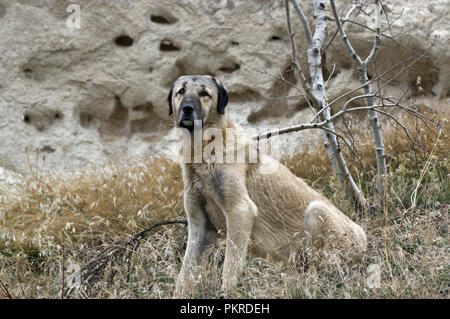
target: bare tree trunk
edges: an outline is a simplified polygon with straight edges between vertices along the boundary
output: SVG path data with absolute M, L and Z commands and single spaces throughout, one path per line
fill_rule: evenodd
M 319 0 L 314 0 L 314 16 L 316 23 L 314 37 L 312 34 L 302 10 L 297 0 L 291 0 L 301 20 L 304 27 L 306 38 L 308 42 L 308 48 L 307 52 L 310 71 L 310 86 L 304 87 L 305 91 L 309 93 L 312 99 L 315 108 L 319 113 L 318 117 L 321 122 L 326 121 L 332 116 L 327 102 L 322 73 L 322 60 L 321 53 L 323 44 L 327 34 L 326 15 L 324 11 L 325 7 L 324 3 Z M 363 208 L 367 208 L 367 202 L 351 176 L 343 156 L 337 139 L 332 121 L 328 121 L 324 126 L 326 129 L 323 133 L 324 144 L 330 161 L 334 171 L 342 187 L 349 198 Z M 296 69 L 303 86 L 304 77 L 296 59 L 296 52 L 295 44 L 293 44 L 292 62 Z M 288 0 L 286 0 L 286 10 L 288 22 L 288 29 L 292 42 L 293 38 L 290 22 Z
M 361 83 L 366 85 L 364 87 L 367 106 L 371 107 L 375 105 L 375 100 L 369 82 L 367 74 L 367 68 L 369 64 L 377 54 L 381 41 L 381 21 L 382 7 L 379 0 L 374 0 L 377 6 L 376 19 L 376 34 L 374 44 L 370 53 L 367 58 L 363 61 L 362 60 L 353 48 L 349 41 L 341 22 L 334 0 L 330 0 L 335 21 L 339 31 L 346 46 L 350 53 L 357 63 L 358 67 L 358 76 Z M 380 200 L 385 192 L 386 166 L 385 154 L 382 133 L 377 113 L 373 108 L 368 110 L 373 135 L 377 166 L 377 187 Z

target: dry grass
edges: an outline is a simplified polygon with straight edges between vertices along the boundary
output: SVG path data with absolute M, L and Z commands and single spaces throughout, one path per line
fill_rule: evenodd
M 66 283 L 71 270 L 81 268 L 98 259 L 104 251 L 116 251 L 126 248 L 88 282 L 81 281 L 81 289 L 72 291 L 67 297 L 136 298 L 171 298 L 185 247 L 187 228 L 183 225 L 161 226 L 144 238 L 130 255 L 130 247 L 123 246 L 131 236 L 159 221 L 184 218 L 182 199 L 182 182 L 179 166 L 167 159 L 138 159 L 126 165 L 113 165 L 91 169 L 78 175 L 36 173 L 24 181 L 20 197 L 7 198 L 0 202 L 0 282 L 0 297 L 25 298 L 60 298 L 62 289 L 62 267 L 64 263 Z M 325 153 L 306 152 L 283 161 L 293 172 L 324 193 L 340 208 L 367 231 L 369 239 L 369 252 L 361 259 L 345 263 L 337 262 L 332 254 L 321 262 L 309 255 L 308 269 L 300 269 L 272 263 L 262 259 L 249 257 L 238 291 L 230 297 L 274 298 L 448 298 L 449 289 L 450 259 L 448 237 L 449 181 L 447 132 L 442 133 L 437 144 L 437 151 L 430 158 L 430 153 L 436 142 L 434 134 L 410 118 L 408 125 L 416 131 L 424 148 L 414 150 L 400 129 L 386 132 L 385 141 L 389 171 L 389 190 L 386 210 L 374 215 L 355 211 L 345 199 L 333 175 Z M 358 153 L 364 160 L 365 170 L 346 153 L 352 172 L 357 182 L 371 201 L 375 199 L 374 185 L 375 163 L 370 143 L 359 143 Z M 219 296 L 220 270 L 224 256 L 224 241 L 219 241 L 208 266 L 203 269 L 206 274 L 197 297 L 214 298 Z M 411 195 L 416 188 L 422 172 L 424 173 L 417 191 L 417 206 L 411 210 Z M 359 135 L 359 141 L 368 140 Z

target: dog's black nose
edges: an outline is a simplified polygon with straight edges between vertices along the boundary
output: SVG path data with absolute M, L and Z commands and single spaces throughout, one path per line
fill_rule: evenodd
M 194 110 L 194 106 L 191 104 L 184 104 L 182 108 L 183 112 L 186 114 L 191 114 Z

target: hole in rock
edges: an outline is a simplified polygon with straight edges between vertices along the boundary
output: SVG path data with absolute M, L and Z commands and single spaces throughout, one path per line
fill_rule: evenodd
M 219 71 L 226 73 L 231 73 L 236 71 L 240 69 L 240 65 L 236 63 L 235 63 L 231 66 L 224 66 L 220 68 L 219 67 Z
M 122 104 L 119 97 L 117 95 L 114 110 L 112 114 L 106 119 L 103 119 L 101 124 L 98 130 L 101 135 L 105 135 L 122 136 L 126 134 L 127 129 L 128 115 L 128 111 Z
M 126 47 L 132 46 L 134 40 L 130 37 L 127 35 L 123 35 L 118 37 L 115 39 L 115 44 L 119 46 Z
M 47 145 L 45 146 L 41 149 L 41 152 L 50 153 L 56 152 L 55 151 L 55 149 L 50 146 Z
M 163 51 L 178 51 L 181 49 L 172 44 L 172 42 L 168 40 L 163 40 L 160 45 L 160 50 Z
M 170 19 L 163 16 L 157 15 L 151 15 L 151 21 L 155 23 L 162 24 L 170 24 L 174 23 L 173 19 Z

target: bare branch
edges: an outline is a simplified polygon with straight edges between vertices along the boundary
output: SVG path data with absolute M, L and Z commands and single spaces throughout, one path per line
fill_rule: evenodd
M 303 93 L 298 95 L 290 95 L 286 96 L 272 97 L 262 98 L 265 100 L 278 100 L 294 98 L 304 97 Z
M 9 291 L 6 285 L 0 280 L 0 287 L 5 295 L 8 299 L 13 299 L 12 296 Z
M 247 68 L 255 72 L 269 76 L 280 80 L 284 82 L 294 88 L 302 94 L 302 96 L 305 96 L 303 92 L 302 93 L 302 89 L 289 81 L 280 76 L 269 73 L 265 71 L 263 71 L 257 70 L 247 66 Z
M 346 34 L 344 29 L 336 7 L 335 2 L 334 0 L 330 0 L 331 5 L 334 16 L 334 19 L 338 28 L 339 32 L 341 33 L 342 39 L 344 42 L 351 55 L 355 60 L 357 62 L 359 66 L 364 66 L 363 62 L 352 46 Z
M 359 86 L 336 98 L 328 104 L 331 106 L 338 101 L 359 90 L 365 86 L 366 84 L 370 84 L 382 78 L 383 76 L 392 71 L 401 65 L 412 59 L 413 59 L 413 57 L 409 57 L 404 60 L 399 62 L 383 72 L 382 74 L 375 76 L 370 80 L 366 83 Z M 378 94 L 381 89 L 385 86 L 390 83 L 396 78 L 400 75 L 404 73 L 404 70 L 409 68 L 410 67 L 418 61 L 425 56 L 430 49 L 432 47 L 428 47 L 424 52 L 405 67 L 401 69 L 401 70 L 385 83 L 380 87 L 380 89 L 374 94 Z
M 152 230 L 158 227 L 165 225 L 182 224 L 186 225 L 189 223 L 185 220 L 174 220 L 170 221 L 164 221 L 154 224 L 138 233 L 129 240 L 125 242 L 121 241 L 118 243 L 112 245 L 103 251 L 92 261 L 83 267 L 79 272 L 88 289 L 96 281 L 103 278 L 103 274 L 108 264 L 113 265 L 121 260 L 127 250 L 131 248 L 131 252 L 127 256 L 129 261 L 131 258 L 131 253 L 137 249 L 141 240 Z M 72 287 L 70 288 L 66 288 L 64 295 L 68 296 L 76 289 Z M 114 270 L 109 276 L 109 282 L 111 282 L 116 272 Z
M 288 32 L 291 44 L 291 63 L 294 68 L 297 72 L 298 77 L 303 88 L 306 93 L 304 97 L 308 103 L 312 110 L 309 100 L 311 97 L 311 89 L 305 77 L 301 67 L 298 62 L 297 55 L 297 49 L 294 34 L 292 29 L 289 6 L 289 0 L 285 0 L 285 4 L 287 24 Z
M 327 19 L 331 19 L 335 21 L 339 31 L 346 46 L 352 56 L 356 61 L 360 67 L 365 68 L 377 54 L 381 41 L 381 19 L 382 9 L 381 4 L 379 0 L 375 0 L 377 5 L 376 20 L 376 34 L 374 43 L 372 49 L 367 58 L 363 62 L 352 46 L 347 36 L 343 27 L 342 19 L 340 19 L 337 10 L 334 0 L 330 0 L 331 5 L 334 16 L 333 18 L 326 16 Z M 346 20 L 349 15 L 349 13 L 344 20 Z
M 332 77 L 333 73 L 334 74 L 336 66 L 336 63 L 333 63 L 333 67 L 331 72 L 330 73 L 328 78 L 324 85 L 325 89 L 327 86 L 329 81 Z
M 332 122 L 347 113 L 351 112 L 367 110 L 374 110 L 379 108 L 388 107 L 399 107 L 403 109 L 412 111 L 414 111 L 404 106 L 402 106 L 396 103 L 390 104 L 379 104 L 371 106 L 364 106 L 351 108 L 342 110 L 336 113 L 332 116 L 320 122 L 316 123 L 310 123 L 298 124 L 290 126 L 285 128 L 269 131 L 269 132 L 253 136 L 252 138 L 255 140 L 260 140 L 270 138 L 273 136 L 280 135 L 297 131 L 308 129 L 323 129 L 328 123 Z
M 400 43 L 391 35 L 381 32 L 381 36 L 390 40 L 393 42 L 402 49 L 415 56 L 418 56 L 417 52 L 413 51 L 414 50 L 409 49 Z M 343 25 L 348 22 L 348 23 L 355 24 L 361 27 L 373 32 L 377 32 L 377 30 L 355 20 L 354 20 L 347 18 L 342 18 L 344 19 L 340 19 Z M 338 29 L 330 41 L 326 48 L 333 42 L 334 38 L 339 32 L 339 30 Z M 335 18 L 328 15 L 326 15 L 326 19 L 330 21 L 335 21 Z M 391 23 L 388 23 L 388 27 L 391 28 Z
M 310 27 L 309 26 L 306 18 L 303 11 L 300 6 L 297 0 L 292 0 L 292 2 L 300 18 L 303 25 L 306 38 L 307 41 L 309 45 L 311 45 L 313 41 L 313 39 Z M 286 1 L 286 5 L 287 3 L 289 1 Z
M 372 49 L 370 53 L 364 62 L 364 66 L 367 66 L 376 55 L 379 50 L 379 48 L 381 41 L 381 20 L 382 8 L 381 4 L 379 0 L 375 0 L 376 4 L 377 4 L 376 13 L 376 34 L 374 43 Z
M 402 124 L 400 120 L 399 120 L 393 115 L 387 112 L 377 109 L 375 109 L 375 111 L 388 117 L 394 121 L 395 123 L 401 127 L 408 139 L 414 147 L 417 146 L 421 147 L 423 150 L 423 146 L 422 146 L 414 141 L 410 135 L 409 133 L 409 129 Z
M 246 67 L 251 70 L 268 76 L 273 77 L 282 81 L 294 88 L 299 92 L 301 93 L 301 97 L 302 95 L 305 99 L 313 114 L 315 114 L 316 113 L 309 99 L 306 94 L 302 89 L 284 78 L 284 77 L 268 73 L 269 72 L 257 70 L 249 67 Z M 272 98 L 267 98 L 270 99 Z
M 360 99 L 369 97 L 373 97 L 376 95 L 372 94 L 363 94 L 365 95 L 361 95 L 351 98 L 344 104 L 343 109 L 346 109 L 349 104 L 354 101 L 358 99 Z
M 323 115 L 322 114 L 322 113 L 329 109 L 330 105 L 328 103 L 327 106 L 324 107 L 315 114 L 314 117 L 308 122 L 312 123 L 318 118 Z

